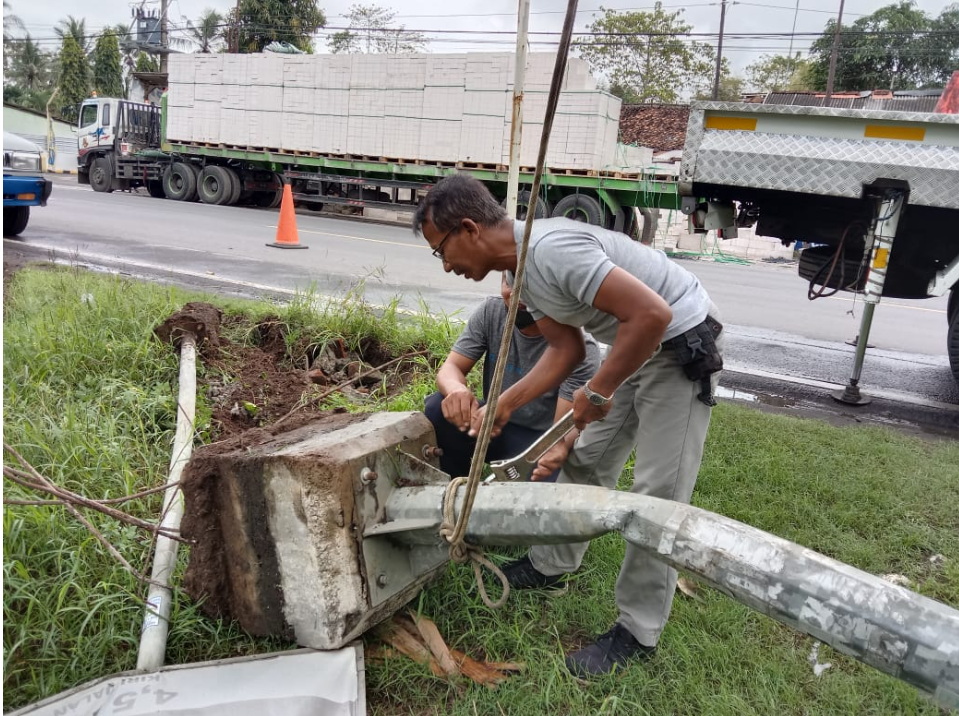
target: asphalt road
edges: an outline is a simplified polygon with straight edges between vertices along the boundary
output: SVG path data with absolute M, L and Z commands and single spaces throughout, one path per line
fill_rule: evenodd
M 369 302 L 383 305 L 396 298 L 404 309 L 417 310 L 424 305 L 433 311 L 464 316 L 485 296 L 498 291 L 498 275 L 477 284 L 443 272 L 424 243 L 407 228 L 297 213 L 300 240 L 309 250 L 282 250 L 265 246 L 274 239 L 277 213 L 273 211 L 157 200 L 141 195 L 96 193 L 66 177 L 58 177 L 49 206 L 34 211 L 29 226 L 20 239 L 25 248 L 92 265 L 241 295 L 286 293 L 311 289 L 321 295 L 341 296 L 347 291 L 361 289 Z M 796 265 L 759 263 L 748 265 L 683 260 L 683 265 L 699 277 L 721 310 L 728 331 L 727 367 L 737 372 L 784 377 L 806 385 L 845 384 L 851 370 L 854 347 L 844 343 L 857 335 L 863 306 L 861 298 L 846 294 L 809 302 L 806 282 L 796 275 Z M 945 351 L 946 297 L 921 301 L 886 299 L 877 308 L 861 383 L 864 391 L 915 402 L 959 405 L 959 390 L 952 378 Z

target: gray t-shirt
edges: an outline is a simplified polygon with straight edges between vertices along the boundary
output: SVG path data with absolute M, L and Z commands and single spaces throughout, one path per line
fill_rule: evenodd
M 592 307 L 600 286 L 613 268 L 618 267 L 631 274 L 657 293 L 669 304 L 673 315 L 663 339 L 672 339 L 703 321 L 711 305 L 710 298 L 696 276 L 666 257 L 664 253 L 639 243 L 620 233 L 563 218 L 553 218 L 534 221 L 527 257 L 525 280 L 521 298 L 536 319 L 546 316 L 562 324 L 584 328 L 598 340 L 609 345 L 614 343 L 619 323 L 614 316 Z M 514 221 L 514 233 L 518 252 L 522 242 L 526 222 Z
M 507 317 L 507 308 L 501 297 L 488 297 L 471 315 L 465 328 L 451 349 L 455 352 L 476 362 L 486 354 L 483 376 L 483 395 L 488 395 Z M 571 401 L 573 393 L 595 374 L 600 364 L 598 347 L 590 337 L 584 335 L 586 346 L 586 357 L 557 389 L 552 390 L 517 410 L 511 417 L 510 422 L 540 431 L 544 431 L 554 424 L 557 396 Z M 514 328 L 502 386 L 504 391 L 525 376 L 538 361 L 549 345 L 543 336 L 527 336 Z

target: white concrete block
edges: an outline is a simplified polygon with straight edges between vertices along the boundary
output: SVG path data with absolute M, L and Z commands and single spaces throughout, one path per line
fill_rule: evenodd
M 349 103 L 350 93 L 349 89 L 316 89 L 314 92 L 314 111 L 319 114 L 336 115 L 346 117 L 349 115 Z
M 418 119 L 422 117 L 424 93 L 422 89 L 411 90 L 407 89 L 392 89 L 384 94 L 384 116 L 389 117 L 397 117 Z
M 168 81 L 171 87 L 177 84 L 193 85 L 196 80 L 196 64 L 193 60 L 195 55 L 189 54 L 171 54 L 168 59 Z
M 220 135 L 220 141 L 227 144 L 245 147 L 249 144 L 249 126 L 246 115 L 246 110 L 240 109 L 221 108 Z
M 251 85 L 270 86 L 282 86 L 284 57 L 271 53 L 247 54 L 247 73 L 248 81 Z
M 463 87 L 443 86 L 426 86 L 423 93 L 423 119 L 461 120 L 463 113 L 465 91 Z
M 317 114 L 313 118 L 313 130 L 312 151 L 328 153 L 337 153 L 342 154 L 347 152 L 348 129 L 349 119 L 345 116 L 337 116 Z
M 222 102 L 223 96 L 223 84 L 201 84 L 199 83 L 194 85 L 194 102 Z
M 191 56 L 195 64 L 195 77 L 194 81 L 198 84 L 222 84 L 223 56 L 218 54 L 195 54 Z
M 249 126 L 249 146 L 271 148 L 280 148 L 282 144 L 282 111 L 273 111 L 253 110 L 247 112 L 247 119 Z
M 346 152 L 350 154 L 373 156 L 381 156 L 383 152 L 383 135 L 384 121 L 383 117 L 363 116 L 350 115 L 349 121 Z
M 350 89 L 353 55 L 319 55 L 315 67 L 315 87 L 326 89 Z
M 168 90 L 167 101 L 169 107 L 181 107 L 188 108 L 193 106 L 195 100 L 194 91 L 195 84 L 176 83 L 178 84 L 171 84 Z
M 501 89 L 466 89 L 463 94 L 463 115 L 478 115 L 496 117 L 503 119 L 511 118 L 511 111 L 512 95 Z
M 461 120 L 447 120 L 423 119 L 420 126 L 420 158 L 438 161 L 457 161 L 460 149 Z
M 230 109 L 245 110 L 254 108 L 251 103 L 250 92 L 250 87 L 245 85 L 233 84 L 229 85 L 225 84 L 221 86 L 222 97 L 221 106 L 225 109 Z
M 376 117 L 382 119 L 385 108 L 386 93 L 382 90 L 357 88 L 351 88 L 349 91 L 349 116 Z
M 249 104 L 247 108 L 252 110 L 277 112 L 282 111 L 283 105 L 283 87 L 278 85 L 253 85 L 248 88 L 248 98 Z
M 284 87 L 313 89 L 315 85 L 316 71 L 316 62 L 314 56 L 310 55 L 292 56 L 284 58 L 283 69 L 283 83 Z
M 391 89 L 422 89 L 426 83 L 427 61 L 426 55 L 404 54 L 406 55 L 389 55 L 390 60 L 388 64 L 386 78 L 384 86 Z
M 285 86 L 283 90 L 282 98 L 283 96 L 282 107 L 284 112 L 311 114 L 314 112 L 314 103 L 316 90 L 312 88 Z
M 314 128 L 315 115 L 295 112 L 282 112 L 282 122 L 281 147 L 286 150 L 299 151 L 317 151 L 313 148 Z

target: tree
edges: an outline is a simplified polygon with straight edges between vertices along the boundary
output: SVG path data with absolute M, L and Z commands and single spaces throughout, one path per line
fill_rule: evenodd
M 578 44 L 581 55 L 588 61 L 592 70 L 607 77 L 611 85 L 642 103 L 674 103 L 679 99 L 683 90 L 689 89 L 696 79 L 711 74 L 709 59 L 713 54 L 708 45 L 683 38 L 693 27 L 681 19 L 683 11 L 667 12 L 658 1 L 653 12 L 621 12 L 605 9 L 605 15 L 588 26 L 590 33 L 610 33 L 593 37 Z
M 60 57 L 59 95 L 57 104 L 62 108 L 60 113 L 62 118 L 68 121 L 75 121 L 80 103 L 90 95 L 91 83 L 89 65 L 81 47 L 72 34 L 67 32 L 63 39 Z
M 125 99 L 126 95 L 121 66 L 121 59 L 117 37 L 112 31 L 106 30 L 98 39 L 95 47 L 93 59 L 93 88 L 101 96 Z
M 159 72 L 159 61 L 149 53 L 141 52 L 137 55 L 135 67 L 135 72 Z
M 813 89 L 811 85 L 803 84 L 806 68 L 809 63 L 801 57 L 801 53 L 797 52 L 793 58 L 787 55 L 763 55 L 755 62 L 746 67 L 747 84 L 752 90 L 762 92 L 802 91 Z
M 24 30 L 25 27 L 21 19 L 13 13 L 11 5 L 5 0 L 3 3 L 3 65 L 5 72 L 8 66 L 14 50 L 14 40 L 13 33 L 18 30 Z
M 940 84 L 949 76 L 959 60 L 959 5 L 949 6 L 934 20 L 909 0 L 901 0 L 858 19 L 840 34 L 835 81 L 835 90 L 907 89 Z M 812 62 L 811 74 L 816 89 L 826 89 L 831 50 L 836 26 L 834 20 L 829 20 L 823 34 L 814 43 L 810 51 Z
M 8 78 L 17 87 L 28 92 L 35 92 L 49 88 L 51 79 L 51 60 L 49 55 L 41 49 L 28 33 L 17 46 L 11 57 L 11 67 Z
M 240 0 L 238 16 L 231 11 L 231 16 L 227 21 L 230 25 L 235 20 L 238 30 L 238 48 L 240 52 L 261 52 L 265 46 L 275 41 L 288 43 L 305 52 L 313 52 L 312 35 L 326 24 L 326 19 L 316 0 Z
M 187 30 L 190 40 L 197 45 L 199 53 L 210 53 L 217 50 L 220 39 L 223 35 L 224 19 L 219 13 L 211 9 L 207 9 L 200 15 L 195 24 L 187 19 Z
M 60 20 L 54 30 L 59 39 L 63 40 L 67 35 L 72 36 L 79 46 L 84 55 L 90 55 L 90 38 L 86 33 L 85 19 L 78 19 L 69 14 L 67 18 Z
M 727 58 L 723 57 L 721 63 L 719 84 L 716 101 L 740 101 L 745 81 L 741 78 L 732 75 L 730 66 Z M 711 71 L 708 77 L 696 77 L 692 82 L 695 99 L 706 100 L 712 100 L 714 80 L 715 54 L 712 47 L 708 47 L 712 56 L 710 60 Z
M 347 23 L 350 29 L 335 33 L 330 39 L 329 44 L 331 53 L 409 53 L 423 51 L 427 43 L 425 36 L 420 33 L 406 30 L 405 26 L 391 27 L 396 12 L 374 5 L 364 5 L 354 4 L 349 8 Z

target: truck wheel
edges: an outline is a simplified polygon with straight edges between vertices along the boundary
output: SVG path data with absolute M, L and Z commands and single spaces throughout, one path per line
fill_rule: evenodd
M 150 196 L 154 198 L 165 198 L 166 196 L 164 189 L 162 180 L 149 180 L 146 184 Z
M 562 198 L 556 205 L 551 215 L 553 218 L 561 217 L 598 226 L 604 226 L 604 221 L 602 208 L 598 200 L 586 194 L 572 194 Z
M 230 178 L 233 190 L 229 199 L 226 203 L 232 206 L 238 203 L 243 192 L 243 182 L 241 174 L 232 168 L 224 168 Z
M 950 290 L 950 295 L 947 304 L 947 321 L 951 323 L 953 318 L 959 311 L 959 284 Z
M 179 201 L 191 201 L 196 197 L 197 178 L 193 169 L 189 164 L 182 162 L 175 162 L 165 170 L 162 185 L 166 197 Z
M 212 165 L 206 167 L 201 171 L 197 187 L 199 196 L 201 201 L 208 204 L 223 205 L 229 202 L 233 193 L 233 182 L 226 168 Z
M 956 311 L 951 320 L 947 337 L 947 347 L 949 360 L 955 382 L 959 383 L 959 311 Z
M 30 210 L 28 206 L 15 206 L 11 207 L 4 207 L 3 214 L 3 232 L 4 236 L 19 236 L 25 229 L 29 221 Z
M 528 189 L 518 192 L 516 218 L 519 220 L 526 220 L 528 213 L 528 208 L 531 195 Z M 535 219 L 547 218 L 550 214 L 550 208 L 544 197 L 539 197 L 536 205 L 535 214 Z M 505 198 L 501 203 L 505 207 L 507 202 Z
M 98 157 L 93 160 L 89 177 L 92 188 L 98 192 L 112 192 L 114 189 L 113 164 L 111 160 L 107 157 Z

